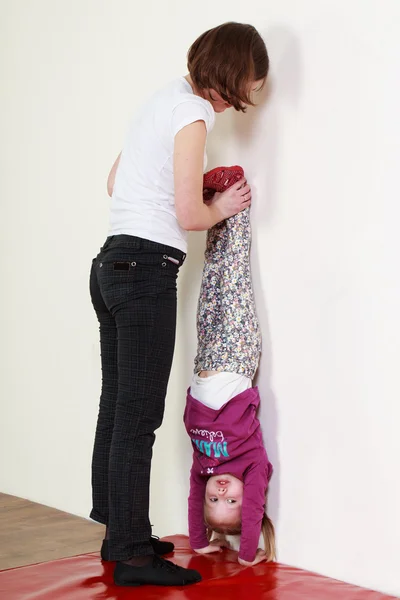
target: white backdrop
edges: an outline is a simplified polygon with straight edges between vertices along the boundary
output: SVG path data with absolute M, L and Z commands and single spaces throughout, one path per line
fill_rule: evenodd
M 225 20 L 252 22 L 266 38 L 272 65 L 267 102 L 246 116 L 229 113 L 219 117 L 209 145 L 209 165 L 242 163 L 253 186 L 253 274 L 257 305 L 264 336 L 264 351 L 258 381 L 262 396 L 261 418 L 268 449 L 275 468 L 268 509 L 277 525 L 280 561 L 392 593 L 400 593 L 399 570 L 400 543 L 399 420 L 400 383 L 397 372 L 400 347 L 399 218 L 399 70 L 400 3 L 396 0 L 255 0 L 221 3 L 205 0 L 199 5 L 183 1 L 73 0 L 1 0 L 1 178 L 0 182 L 1 352 L 0 490 L 85 516 L 90 511 L 90 463 L 100 384 L 97 324 L 90 303 L 87 280 L 91 260 L 106 237 L 108 214 L 105 180 L 137 106 L 154 90 L 185 71 L 185 50 L 200 32 Z M 192 234 L 188 259 L 181 275 L 178 338 L 165 419 L 155 445 L 151 512 L 156 534 L 187 532 L 186 511 L 190 449 L 181 421 L 195 347 L 195 310 L 202 264 L 203 234 Z

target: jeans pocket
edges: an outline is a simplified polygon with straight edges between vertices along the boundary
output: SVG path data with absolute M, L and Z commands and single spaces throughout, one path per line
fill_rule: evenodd
M 177 280 L 179 269 L 179 265 L 169 263 L 164 261 L 162 265 L 161 277 L 163 281 L 165 287 L 165 291 L 173 291 L 177 292 Z
M 102 295 L 110 312 L 125 301 L 137 299 L 147 296 L 155 296 L 168 291 L 176 290 L 176 284 L 177 266 L 164 259 L 160 253 L 134 252 L 124 249 L 114 249 L 99 257 L 97 264 L 97 274 Z

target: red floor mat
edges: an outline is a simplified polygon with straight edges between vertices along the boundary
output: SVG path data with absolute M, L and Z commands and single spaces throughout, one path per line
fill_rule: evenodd
M 175 536 L 171 539 L 177 547 L 173 559 L 182 566 L 189 566 L 201 572 L 203 580 L 200 584 L 178 588 L 165 588 L 146 586 L 138 588 L 121 588 L 114 586 L 112 578 L 113 564 L 102 564 L 97 554 L 84 555 L 0 572 L 0 600 L 126 600 L 131 597 L 137 600 L 152 600 L 163 598 L 170 600 L 342 600 L 389 600 L 394 598 L 379 593 L 359 588 L 313 574 L 278 564 L 262 564 L 252 568 L 243 568 L 237 562 L 235 553 L 227 551 L 222 554 L 205 556 L 193 555 L 188 546 L 187 538 L 183 536 Z

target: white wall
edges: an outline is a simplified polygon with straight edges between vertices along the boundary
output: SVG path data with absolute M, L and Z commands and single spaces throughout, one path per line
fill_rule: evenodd
M 253 272 L 257 304 L 264 334 L 264 352 L 258 379 L 263 399 L 261 417 L 270 455 L 276 467 L 270 495 L 270 513 L 277 523 L 280 561 L 384 591 L 399 594 L 400 521 L 399 455 L 400 382 L 397 372 L 400 347 L 399 219 L 399 94 L 398 80 L 400 3 L 396 0 L 279 0 L 233 0 L 228 4 L 205 0 L 199 6 L 183 0 L 138 3 L 125 0 L 103 1 L 2 0 L 1 45 L 2 64 L 1 155 L 1 355 L 0 490 L 86 516 L 90 508 L 90 462 L 100 383 L 97 326 L 89 299 L 87 280 L 91 259 L 106 236 L 108 203 L 104 183 L 135 108 L 153 90 L 185 70 L 185 51 L 202 30 L 228 19 L 253 22 L 266 38 L 273 66 L 268 102 L 246 116 L 229 114 L 220 117 L 210 145 L 210 165 L 241 162 L 253 186 Z M 190 450 L 180 421 L 195 348 L 194 316 L 201 268 L 203 235 L 192 235 L 190 256 L 181 277 L 179 330 L 165 422 L 156 442 L 153 475 L 152 521 L 158 534 L 186 532 L 186 500 Z

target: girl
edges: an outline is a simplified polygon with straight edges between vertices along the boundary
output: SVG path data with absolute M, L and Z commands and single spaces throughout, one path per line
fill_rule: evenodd
M 165 398 L 174 349 L 176 316 L 176 278 L 186 256 L 186 230 L 206 230 L 250 205 L 252 192 L 244 180 L 223 193 L 211 205 L 203 204 L 202 189 L 206 139 L 214 124 L 215 115 L 231 107 L 241 112 L 252 102 L 253 93 L 264 84 L 268 70 L 268 57 L 264 42 L 253 26 L 236 23 L 227 23 L 203 33 L 190 48 L 188 58 L 188 75 L 178 78 L 157 93 L 145 103 L 129 132 L 121 154 L 110 173 L 108 188 L 112 195 L 109 236 L 92 266 L 90 285 L 92 301 L 100 326 L 102 373 L 102 388 L 92 464 L 93 509 L 90 516 L 107 527 L 101 553 L 102 559 L 116 561 L 114 576 L 116 584 L 128 586 L 144 584 L 172 585 L 193 583 L 201 579 L 198 572 L 178 567 L 158 556 L 172 551 L 174 546 L 152 537 L 149 516 L 149 486 L 152 451 L 156 429 L 162 424 Z
M 258 365 L 261 348 L 261 336 L 254 303 L 249 262 L 250 236 L 249 208 L 213 227 L 208 233 L 204 270 L 198 308 L 198 353 L 195 360 L 195 373 L 187 399 L 184 421 L 193 446 L 193 465 L 191 471 L 189 507 L 189 530 L 191 546 L 197 552 L 202 554 L 219 551 L 225 543 L 222 538 L 211 541 L 211 533 L 241 535 L 239 563 L 250 566 L 275 557 L 274 527 L 265 513 L 265 497 L 272 469 L 263 444 L 260 426 L 256 413 L 260 402 L 258 389 L 251 386 Z M 221 190 L 242 180 L 243 172 L 238 166 L 230 169 L 218 169 L 205 176 L 206 199 L 210 198 L 212 188 Z M 257 549 L 261 531 L 264 535 L 265 550 Z

